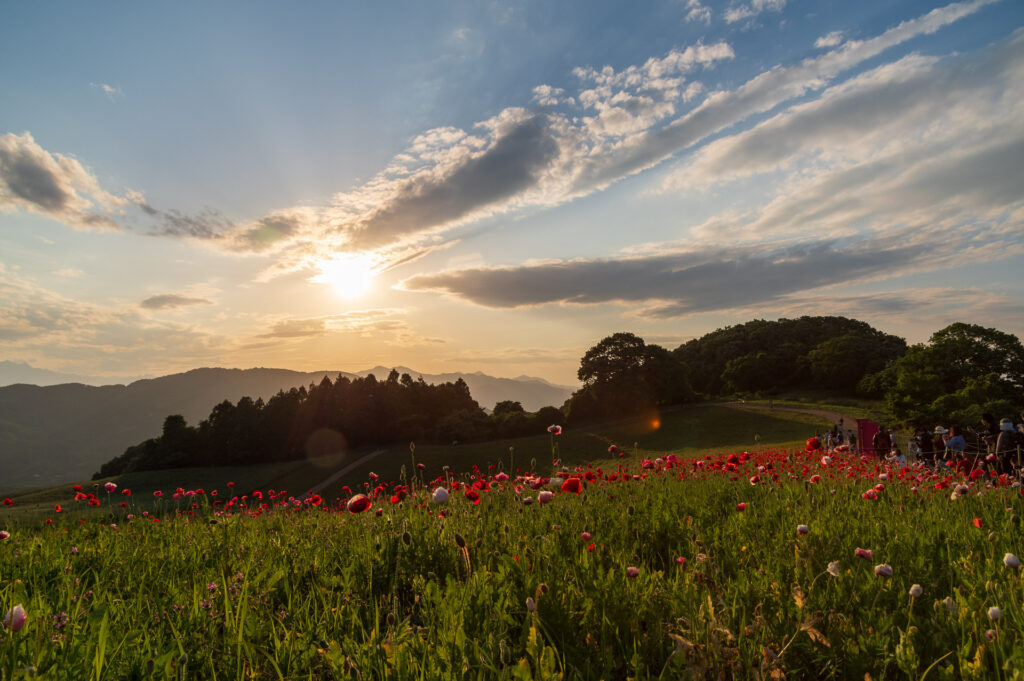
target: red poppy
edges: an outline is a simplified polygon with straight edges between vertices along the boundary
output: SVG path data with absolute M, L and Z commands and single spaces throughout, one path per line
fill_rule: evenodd
M 981 518 L 975 518 L 973 519 L 973 523 L 976 528 L 982 528 L 983 523 Z
M 363 494 L 358 494 L 350 499 L 347 504 L 347 510 L 351 513 L 359 513 L 368 510 L 372 505 L 370 498 Z
M 56 504 L 54 508 L 55 512 L 59 513 L 62 512 L 62 508 L 60 504 Z
M 572 477 L 567 479 L 562 484 L 560 489 L 564 492 L 569 492 L 579 494 L 581 490 L 581 484 L 579 478 Z
M 746 507 L 747 506 L 745 502 L 739 502 L 736 507 L 737 511 L 741 512 L 745 511 Z
M 11 506 L 15 503 L 9 498 L 5 498 L 3 502 L 4 506 Z
M 479 493 L 475 490 L 471 488 L 467 488 L 465 491 L 465 497 L 469 500 L 475 505 L 478 505 L 480 501 L 480 497 Z

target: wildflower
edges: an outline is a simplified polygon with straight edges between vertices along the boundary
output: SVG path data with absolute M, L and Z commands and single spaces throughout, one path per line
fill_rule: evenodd
M 562 432 L 562 427 L 559 425 L 550 425 L 547 430 L 550 434 L 555 435 L 560 435 Z
M 108 482 L 104 484 L 104 488 L 107 493 L 113 493 L 117 489 L 117 485 L 112 482 Z
M 592 552 L 594 551 L 596 547 L 595 544 L 592 543 L 587 546 L 587 550 L 588 552 Z
M 533 497 L 529 496 L 523 497 L 522 504 L 527 506 L 532 504 L 533 502 Z
M 561 488 L 562 492 L 567 492 L 574 493 L 578 495 L 581 491 L 581 484 L 579 478 L 569 478 L 562 483 Z
M 24 626 L 27 620 L 27 613 L 22 605 L 18 604 L 8 611 L 4 619 L 4 627 L 13 632 L 20 631 Z
M 446 503 L 449 499 L 449 494 L 446 488 L 442 487 L 437 487 L 434 491 L 431 498 L 433 504 L 439 504 Z
M 14 504 L 13 500 L 9 498 L 5 498 L 2 503 L 6 506 L 11 506 Z
M 1018 557 L 1011 553 L 1005 553 L 1003 560 L 1005 566 L 1011 568 L 1015 569 L 1021 567 L 1021 561 Z
M 55 504 L 54 510 L 58 513 L 62 512 L 62 506 L 59 504 Z
M 958 612 L 958 605 L 956 600 L 952 596 L 948 596 L 944 599 L 944 603 L 948 613 L 954 615 Z
M 11 536 L 9 532 L 5 530 L 0 530 L 0 541 L 8 539 Z
M 627 577 L 632 579 L 639 576 L 639 568 L 632 566 L 626 567 L 626 573 Z
M 811 477 L 809 481 L 812 483 L 818 483 L 821 479 L 819 475 L 816 474 Z
M 466 498 L 474 504 L 474 505 L 478 505 L 480 501 L 480 495 L 476 490 L 471 488 L 467 488 L 464 493 Z
M 538 493 L 538 501 L 543 504 L 550 502 L 553 498 L 553 493 L 548 490 L 544 490 Z
M 878 496 L 875 489 L 869 489 L 862 494 L 862 497 L 867 500 L 877 500 Z
M 909 591 L 909 595 L 913 598 L 919 598 L 923 593 L 922 587 L 918 584 L 913 584 Z
M 525 604 L 528 612 L 533 613 L 536 609 L 536 605 L 533 597 L 527 597 Z
M 798 535 L 805 535 L 809 533 L 809 527 L 805 524 L 799 524 L 796 529 Z
M 678 556 L 675 560 L 678 565 L 684 565 L 688 562 L 687 561 L 686 557 L 682 556 Z
M 973 519 L 973 523 L 976 528 L 981 529 L 983 524 L 982 519 L 976 517 Z
M 831 457 L 826 455 L 826 456 L 821 457 L 820 461 L 823 466 L 827 466 L 831 464 L 832 463 L 832 459 Z
M 875 565 L 874 572 L 876 575 L 885 578 L 890 578 L 893 574 L 893 568 L 888 564 L 884 564 Z
M 346 507 L 350 513 L 359 513 L 367 510 L 373 505 L 369 497 L 363 494 L 357 494 L 348 501 Z
M 985 632 L 986 637 L 989 641 L 993 641 L 996 637 L 997 633 L 994 629 L 990 629 Z
M 509 478 L 508 473 L 500 472 L 493 477 L 496 482 L 506 482 Z
M 992 606 L 988 611 L 988 616 L 990 620 L 995 621 L 999 620 L 1001 616 L 1001 609 L 997 606 Z
M 608 453 L 612 455 L 617 454 L 619 450 L 617 446 L 613 444 L 608 449 Z
M 746 507 L 747 506 L 745 502 L 741 502 L 736 505 L 737 512 L 741 512 L 745 511 Z
M 581 533 L 581 539 L 584 541 L 589 541 L 592 537 L 591 533 L 585 531 Z
M 862 558 L 869 561 L 873 560 L 873 551 L 870 549 L 863 549 L 859 547 L 855 549 L 854 556 L 857 557 Z

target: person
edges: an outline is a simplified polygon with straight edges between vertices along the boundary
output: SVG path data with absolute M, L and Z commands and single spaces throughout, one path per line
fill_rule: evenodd
M 996 442 L 995 451 L 997 459 L 997 466 L 1000 473 L 1011 473 L 1016 462 L 1018 451 L 1019 435 L 1016 431 L 1012 420 L 1008 418 L 1003 418 L 999 424 L 1000 431 Z
M 897 444 L 894 443 L 887 457 L 887 461 L 894 465 L 903 466 L 907 466 L 907 460 L 899 448 Z
M 892 440 L 888 432 L 885 428 L 880 427 L 873 437 L 872 440 L 872 447 L 876 455 L 883 458 L 892 448 Z
M 963 458 L 967 448 L 966 440 L 960 432 L 958 426 L 950 426 L 948 433 L 944 438 L 948 457 Z
M 1000 433 L 1000 427 L 996 422 L 993 415 L 987 412 L 981 415 L 982 430 L 978 433 L 979 438 L 983 441 L 987 452 L 992 452 L 996 446 L 996 442 Z
M 856 435 L 852 429 L 849 429 L 847 437 L 847 443 L 852 451 L 857 452 L 857 439 Z
M 909 439 L 908 445 L 907 456 L 909 460 L 916 461 L 921 458 L 921 452 L 919 436 L 919 430 L 915 432 L 914 436 Z
M 930 433 L 926 429 L 923 428 L 919 429 L 919 436 L 918 438 L 922 461 L 934 467 L 936 459 L 933 439 Z
M 946 448 L 946 439 L 949 432 L 945 427 L 940 425 L 935 427 L 933 434 L 933 444 L 935 464 L 937 467 L 943 465 L 948 456 Z

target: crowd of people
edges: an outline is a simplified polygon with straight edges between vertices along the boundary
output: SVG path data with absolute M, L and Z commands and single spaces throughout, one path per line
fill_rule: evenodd
M 890 428 L 881 427 L 872 439 L 869 453 L 901 462 L 919 461 L 934 467 L 946 466 L 969 470 L 986 466 L 1000 473 L 1009 473 L 1021 467 L 1024 453 L 1024 411 L 1018 424 L 1008 417 L 997 421 L 991 413 L 982 414 L 980 428 L 938 425 L 931 431 L 925 428 L 917 428 L 909 438 L 906 454 L 900 449 L 895 431 Z

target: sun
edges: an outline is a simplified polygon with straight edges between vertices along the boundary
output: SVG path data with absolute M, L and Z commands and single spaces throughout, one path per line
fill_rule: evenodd
M 312 282 L 328 284 L 332 287 L 336 294 L 346 298 L 355 298 L 366 294 L 370 289 L 376 273 L 372 259 L 366 256 L 360 256 L 354 255 L 337 257 L 319 262 L 320 273 L 311 278 Z

